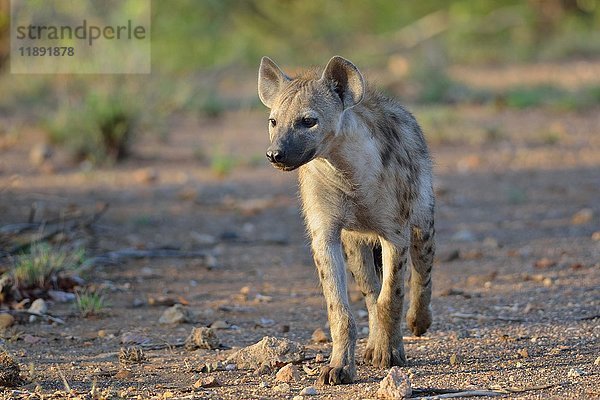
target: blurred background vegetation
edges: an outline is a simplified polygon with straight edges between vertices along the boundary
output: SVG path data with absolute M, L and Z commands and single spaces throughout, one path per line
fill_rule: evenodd
M 586 108 L 600 103 L 599 85 L 569 88 L 550 83 L 517 86 L 494 90 L 470 86 L 453 78 L 448 70 L 457 65 L 481 66 L 600 59 L 600 2 L 596 0 L 433 0 L 407 1 L 381 0 L 328 0 L 323 2 L 300 0 L 187 0 L 152 1 L 152 75 L 11 75 L 9 65 L 9 1 L 0 0 L 0 116 L 44 129 L 50 142 L 67 146 L 75 160 L 88 160 L 94 163 L 119 161 L 127 156 L 136 137 L 143 132 L 153 132 L 167 138 L 170 118 L 181 113 L 191 113 L 215 119 L 230 110 L 260 106 L 256 94 L 256 69 L 262 55 L 268 55 L 285 66 L 323 65 L 334 53 L 349 58 L 373 76 L 382 90 L 399 96 L 408 103 L 447 104 L 462 102 L 501 104 L 508 107 L 524 108 L 539 105 L 570 109 Z M 114 2 L 116 15 L 126 3 Z M 13 128 L 0 126 L 0 135 Z

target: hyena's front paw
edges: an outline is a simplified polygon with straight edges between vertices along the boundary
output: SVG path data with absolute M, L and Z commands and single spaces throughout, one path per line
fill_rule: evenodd
M 376 344 L 372 346 L 368 345 L 365 351 L 364 358 L 365 362 L 369 363 L 376 367 L 383 368 L 388 368 L 392 366 L 406 366 L 406 359 L 402 342 L 399 346 L 383 345 L 378 345 Z
M 340 367 L 328 366 L 323 366 L 317 379 L 317 384 L 322 386 L 327 385 L 331 385 L 348 384 L 353 382 L 354 378 L 354 374 L 349 366 Z
M 423 307 L 414 311 L 411 306 L 408 311 L 406 317 L 407 325 L 411 331 L 415 336 L 420 336 L 424 334 L 431 325 L 432 321 L 432 315 L 431 311 L 429 307 Z

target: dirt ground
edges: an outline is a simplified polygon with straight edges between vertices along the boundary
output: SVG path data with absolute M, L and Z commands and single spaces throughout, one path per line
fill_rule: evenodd
M 277 172 L 261 159 L 267 144 L 265 111 L 239 111 L 211 121 L 192 117 L 176 118 L 167 142 L 153 136 L 143 136 L 133 158 L 118 166 L 92 169 L 69 164 L 60 150 L 42 167 L 34 167 L 28 160 L 30 148 L 41 140 L 41 132 L 27 131 L 22 141 L 11 142 L 5 137 L 0 153 L 0 226 L 27 220 L 32 204 L 38 204 L 38 218 L 53 216 L 72 206 L 91 214 L 98 203 L 108 203 L 111 207 L 95 226 L 90 254 L 126 248 L 172 247 L 210 252 L 210 258 L 140 259 L 95 268 L 83 278 L 104 290 L 110 306 L 100 317 L 81 318 L 70 304 L 50 303 L 49 313 L 66 323 L 23 322 L 4 331 L 2 345 L 20 362 L 24 385 L 3 391 L 4 398 L 26 398 L 36 391 L 47 395 L 70 388 L 74 396 L 95 390 L 123 398 L 291 399 L 316 380 L 300 367 L 300 380 L 291 383 L 289 391 L 276 391 L 275 375 L 260 375 L 251 370 L 201 372 L 203 364 L 226 359 L 232 352 L 268 336 L 291 339 L 307 346 L 305 367 L 319 366 L 313 357 L 320 352 L 327 358 L 332 344 L 311 342 L 311 334 L 320 327 L 328 333 L 325 309 L 298 208 L 295 173 Z M 600 108 L 577 112 L 542 109 L 511 110 L 489 106 L 458 106 L 448 109 L 457 118 L 444 130 L 464 132 L 460 138 L 431 144 L 436 166 L 438 254 L 434 270 L 433 325 L 423 338 L 405 338 L 411 384 L 415 388 L 474 389 L 505 389 L 514 391 L 500 398 L 539 399 L 600 399 L 600 177 Z M 359 363 L 356 383 L 317 389 L 316 399 L 373 399 L 386 371 Z M 207 326 L 216 321 L 226 321 L 217 333 L 225 349 L 189 351 L 180 345 L 194 326 Z M 157 305 L 162 298 L 183 303 L 193 314 L 194 322 L 163 326 L 158 320 L 168 305 Z M 360 332 L 357 359 L 361 360 L 368 325 L 359 291 L 352 285 L 351 298 Z M 142 345 L 146 360 L 138 364 L 119 364 L 119 351 L 131 337 Z M 223 178 L 203 160 L 215 153 L 230 155 L 237 161 L 231 173 Z M 502 134 L 483 140 L 468 140 L 484 126 L 500 129 Z M 217 377 L 218 387 L 195 388 L 193 383 L 208 376 Z M 415 108 L 417 119 L 423 110 Z

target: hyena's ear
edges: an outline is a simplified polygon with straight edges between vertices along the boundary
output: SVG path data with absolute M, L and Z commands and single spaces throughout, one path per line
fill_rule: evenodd
M 259 68 L 258 81 L 258 92 L 260 99 L 264 105 L 270 109 L 274 100 L 284 83 L 290 81 L 290 78 L 286 76 L 280 68 L 268 57 L 263 57 Z
M 328 63 L 322 75 L 321 80 L 332 86 L 339 96 L 345 109 L 356 105 L 361 102 L 364 96 L 365 88 L 364 78 L 356 66 L 351 62 L 340 56 L 334 56 Z

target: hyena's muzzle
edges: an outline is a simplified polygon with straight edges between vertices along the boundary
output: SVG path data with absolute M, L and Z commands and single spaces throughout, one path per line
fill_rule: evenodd
M 275 137 L 266 152 L 267 159 L 277 168 L 286 171 L 291 171 L 309 162 L 315 157 L 316 149 L 309 138 L 304 135 L 300 135 L 293 132 L 288 133 Z

